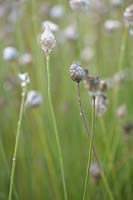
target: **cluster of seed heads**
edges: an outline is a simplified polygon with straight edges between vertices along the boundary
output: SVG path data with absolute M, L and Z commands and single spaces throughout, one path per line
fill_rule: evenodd
M 99 80 L 101 79 L 98 77 L 90 76 L 87 70 L 83 69 L 79 63 L 74 61 L 70 67 L 70 71 L 69 69 L 70 76 L 72 80 L 77 82 L 78 83 L 83 80 L 85 87 L 89 93 L 92 97 L 95 97 L 95 109 L 97 116 L 101 117 L 107 111 L 108 105 L 108 100 L 106 95 L 105 94 L 105 93 L 107 89 L 107 82 L 103 80 Z

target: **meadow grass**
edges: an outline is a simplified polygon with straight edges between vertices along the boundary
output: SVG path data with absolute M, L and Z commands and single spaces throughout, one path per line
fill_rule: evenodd
M 132 142 L 133 136 L 129 132 L 125 134 L 123 127 L 129 123 L 133 123 L 133 91 L 132 87 L 133 75 L 133 59 L 132 55 L 133 47 L 133 39 L 128 30 L 124 25 L 123 14 L 126 7 L 133 2 L 129 0 L 124 1 L 120 7 L 115 8 L 107 1 L 103 1 L 107 7 L 107 12 L 99 14 L 90 8 L 87 16 L 84 12 L 75 14 L 70 8 L 68 1 L 47 1 L 37 0 L 25 1 L 24 17 L 17 18 L 14 22 L 9 19 L 15 1 L 10 2 L 6 0 L 1 3 L 1 8 L 5 7 L 5 13 L 0 19 L 0 25 L 1 29 L 0 38 L 0 104 L 1 111 L 0 116 L 0 200 L 8 199 L 13 155 L 15 143 L 17 122 L 18 122 L 21 99 L 21 87 L 18 78 L 18 72 L 28 72 L 31 80 L 27 87 L 27 91 L 33 89 L 40 92 L 43 97 L 43 102 L 39 107 L 26 109 L 24 113 L 21 126 L 14 178 L 14 184 L 12 196 L 12 200 L 53 200 L 51 199 L 60 200 L 64 199 L 61 172 L 57 144 L 55 137 L 49 106 L 47 90 L 47 69 L 46 62 L 38 41 L 38 35 L 42 32 L 41 25 L 42 21 L 51 20 L 59 25 L 60 30 L 64 30 L 69 25 L 78 19 L 78 27 L 77 31 L 80 32 L 78 40 L 72 41 L 62 38 L 63 31 L 59 36 L 55 33 L 57 43 L 50 56 L 51 86 L 51 96 L 58 128 L 61 149 L 63 162 L 66 188 L 68 200 L 81 200 L 83 196 L 84 183 L 87 165 L 90 140 L 85 132 L 78 105 L 76 85 L 71 80 L 69 74 L 69 67 L 73 61 L 78 60 L 84 68 L 88 68 L 90 73 L 101 78 L 112 78 L 117 71 L 122 70 L 129 70 L 128 79 L 121 84 L 115 86 L 107 91 L 109 102 L 108 110 L 102 118 L 95 117 L 95 125 L 93 143 L 96 147 L 99 159 L 114 199 L 119 200 L 131 200 L 133 195 L 132 186 L 133 173 L 132 166 L 133 162 L 132 147 Z M 97 200 L 101 199 L 108 200 L 109 196 L 101 177 L 97 185 L 90 174 L 86 190 L 86 194 L 84 199 Z M 3 59 L 3 49 L 8 46 L 15 46 L 20 55 L 28 51 L 32 56 L 32 62 L 27 66 L 20 67 L 16 60 L 10 62 Z M 80 85 L 80 91 L 86 119 L 88 125 L 91 129 L 92 115 L 92 99 L 88 94 L 82 83 Z M 54 19 L 45 11 L 44 6 L 47 2 L 50 7 L 59 3 L 65 7 L 65 15 L 59 19 Z M 104 23 L 108 18 L 120 20 L 122 27 L 116 31 L 107 34 L 104 28 Z M 94 50 L 94 55 L 92 59 L 88 61 L 81 58 L 79 53 L 87 46 L 90 46 Z M 116 114 L 118 106 L 124 103 L 127 105 L 128 112 L 124 119 L 120 121 Z M 21 8 L 23 3 L 14 8 L 17 13 Z M 95 160 L 93 153 L 91 161 Z

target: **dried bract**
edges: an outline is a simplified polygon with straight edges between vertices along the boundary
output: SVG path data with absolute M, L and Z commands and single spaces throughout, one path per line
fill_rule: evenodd
M 84 70 L 78 62 L 76 62 L 72 63 L 72 64 L 69 71 L 71 79 L 74 81 L 79 82 L 83 79 L 85 73 Z
M 43 100 L 41 95 L 37 92 L 33 90 L 32 90 L 28 92 L 27 97 L 25 103 L 25 107 L 37 107 L 42 104 Z
M 48 25 L 47 25 L 44 32 L 41 34 L 40 41 L 41 47 L 43 51 L 44 51 L 46 55 L 49 55 L 54 47 L 55 47 L 56 41 L 54 35 L 51 31 Z
M 133 26 L 133 4 L 132 4 L 126 8 L 124 14 L 125 25 L 128 27 Z
M 103 116 L 106 111 L 107 111 L 108 107 L 108 100 L 106 96 L 103 94 L 101 93 L 95 97 L 95 110 L 98 117 L 99 117 Z

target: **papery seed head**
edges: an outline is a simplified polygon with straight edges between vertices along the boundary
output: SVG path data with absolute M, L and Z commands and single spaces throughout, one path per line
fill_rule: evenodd
M 99 117 L 103 116 L 106 111 L 107 111 L 108 107 L 108 101 L 107 97 L 103 94 L 102 93 L 100 94 L 95 97 L 95 110 L 98 117 Z
M 116 113 L 118 118 L 120 119 L 124 119 L 122 118 L 126 117 L 127 113 L 127 108 L 126 104 L 123 104 L 119 106 Z
M 37 107 L 42 104 L 43 100 L 41 95 L 37 92 L 33 90 L 32 90 L 28 92 L 27 97 L 25 103 L 25 107 Z
M 15 60 L 18 56 L 18 52 L 16 48 L 14 47 L 8 46 L 10 47 L 6 47 L 3 52 L 3 56 L 4 60 L 9 61 Z
M 85 87 L 89 92 L 91 96 L 95 96 L 99 93 L 100 87 L 100 78 L 99 77 L 95 77 L 87 75 L 86 75 L 84 79 L 84 85 Z
M 41 35 L 40 40 L 41 47 L 43 51 L 44 51 L 46 55 L 49 55 L 54 47 L 55 47 L 56 41 L 54 35 L 51 31 L 48 25 L 47 25 L 44 31 Z
M 88 0 L 70 0 L 69 3 L 70 6 L 72 10 L 77 11 L 87 11 L 89 7 L 90 3 L 90 1 Z
M 93 162 L 90 167 L 90 173 L 93 179 L 96 184 L 98 183 L 101 177 L 101 170 L 97 164 L 98 163 Z
M 79 82 L 83 79 L 85 72 L 84 70 L 78 62 L 76 62 L 72 63 L 72 64 L 69 71 L 71 79 L 74 81 Z
M 26 85 L 30 83 L 30 79 L 28 73 L 27 72 L 25 73 L 19 73 L 18 76 L 21 81 L 21 87 L 25 87 Z
M 132 4 L 126 8 L 124 14 L 125 25 L 128 27 L 133 26 L 133 4 Z

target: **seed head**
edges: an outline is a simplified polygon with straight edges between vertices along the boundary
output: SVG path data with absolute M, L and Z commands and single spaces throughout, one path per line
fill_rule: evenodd
M 28 92 L 27 97 L 25 103 L 25 107 L 36 107 L 40 105 L 41 105 L 43 100 L 41 95 L 37 92 L 33 90 L 32 90 Z
M 47 25 L 44 32 L 41 34 L 40 41 L 41 47 L 43 51 L 44 51 L 46 55 L 49 55 L 54 47 L 55 47 L 56 41 L 54 35 L 51 31 L 48 25 Z
M 87 75 L 86 74 L 84 81 L 85 88 L 89 91 L 90 95 L 95 96 L 99 93 L 100 85 L 100 81 L 99 77 L 95 77 Z
M 72 64 L 69 71 L 71 79 L 74 81 L 79 82 L 83 79 L 85 73 L 84 70 L 78 62 L 76 62 L 72 63 Z
M 106 111 L 107 111 L 108 107 L 108 100 L 106 96 L 103 94 L 101 93 L 95 97 L 95 110 L 98 117 L 99 117 L 103 116 Z
M 101 171 L 98 165 L 96 165 L 98 164 L 94 162 L 93 164 L 92 162 L 90 169 L 90 173 L 93 179 L 96 184 L 98 183 L 101 177 Z
M 126 8 L 124 14 L 125 25 L 128 27 L 133 26 L 133 4 L 132 4 Z
M 30 79 L 28 73 L 27 72 L 25 73 L 19 73 L 18 76 L 21 81 L 21 87 L 25 87 L 26 85 L 30 83 Z
M 9 61 L 15 60 L 18 56 L 18 52 L 16 48 L 14 47 L 8 46 L 10 47 L 6 47 L 3 52 L 3 56 L 4 60 Z
M 89 7 L 90 3 L 90 1 L 88 0 L 70 0 L 69 3 L 72 10 L 77 11 L 87 11 Z

